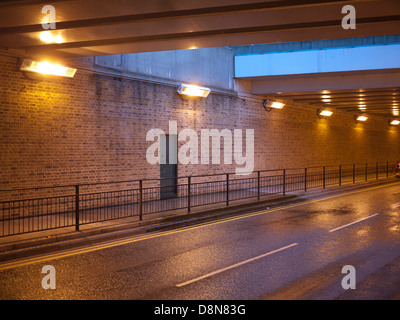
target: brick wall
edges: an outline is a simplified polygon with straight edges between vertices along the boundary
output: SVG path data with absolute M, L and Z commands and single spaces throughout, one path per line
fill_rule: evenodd
M 189 127 L 200 134 L 200 129 L 255 129 L 255 170 L 347 163 L 395 160 L 400 158 L 399 129 L 389 127 L 385 119 L 373 119 L 365 124 L 355 124 L 353 115 L 337 114 L 328 119 L 319 119 L 313 110 L 288 106 L 279 111 L 265 112 L 261 100 L 254 98 L 244 98 L 213 93 L 206 99 L 185 100 L 178 96 L 175 87 L 78 71 L 73 79 L 25 75 L 17 69 L 17 57 L 0 56 L 0 72 L 1 102 L 0 106 L 1 172 L 0 188 L 5 189 L 19 187 L 28 187 L 114 181 L 159 177 L 159 165 L 149 165 L 146 159 L 146 150 L 153 143 L 146 141 L 146 133 L 152 128 L 159 128 L 168 133 L 169 120 L 177 120 L 179 131 Z M 237 166 L 235 162 L 231 165 L 178 164 L 179 176 L 234 172 Z

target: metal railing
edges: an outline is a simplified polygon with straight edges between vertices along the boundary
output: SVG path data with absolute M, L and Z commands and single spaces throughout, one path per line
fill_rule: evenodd
M 146 215 L 175 210 L 181 210 L 185 213 L 190 213 L 195 207 L 204 207 L 215 204 L 222 204 L 228 206 L 240 200 L 249 199 L 259 201 L 272 194 L 281 194 L 286 195 L 286 193 L 352 183 L 374 179 L 386 179 L 395 175 L 394 165 L 397 161 L 381 163 L 365 163 L 331 166 L 312 167 L 297 169 L 263 170 L 253 172 L 251 175 L 238 177 L 231 173 L 171 178 L 176 184 L 168 186 L 160 186 L 161 179 L 152 179 L 105 183 L 85 184 L 66 186 L 38 188 L 4 190 L 0 191 L 0 237 L 30 232 L 47 230 L 56 228 L 73 227 L 78 230 L 81 225 L 116 219 L 135 217 L 140 221 Z

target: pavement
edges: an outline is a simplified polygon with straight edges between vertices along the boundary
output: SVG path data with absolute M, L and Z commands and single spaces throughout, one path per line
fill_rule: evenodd
M 268 209 L 330 196 L 342 193 L 345 194 L 349 192 L 373 186 L 389 184 L 399 181 L 396 177 L 383 180 L 378 180 L 328 187 L 324 189 L 312 189 L 305 192 L 293 192 L 284 196 L 280 194 L 269 196 L 260 201 L 248 200 L 238 201 L 228 207 L 221 205 L 217 205 L 195 210 L 189 214 L 178 211 L 145 216 L 142 222 L 127 218 L 94 223 L 80 226 L 80 230 L 76 232 L 74 227 L 68 227 L 27 233 L 4 237 L 0 237 L 0 263 L 16 259 L 78 247 L 84 245 L 88 245 L 134 235 L 139 235 L 163 230 L 174 229 L 232 216 L 253 212 L 263 209 Z
M 391 179 L 304 192 L 277 197 L 262 203 L 241 203 L 242 208 L 228 208 L 218 208 L 213 208 L 215 212 L 198 212 L 188 215 L 158 217 L 158 222 L 143 221 L 147 224 L 124 230 L 122 221 L 118 231 L 111 231 L 104 226 L 95 226 L 103 232 L 91 236 L 27 247 L 9 251 L 9 261 L 0 262 L 0 300 L 115 300 L 140 300 L 137 307 L 154 315 L 154 308 L 142 306 L 142 300 L 163 300 L 159 305 L 167 300 L 220 300 L 270 300 L 397 299 L 400 295 L 400 180 Z M 346 290 L 342 285 L 345 278 L 341 267 L 350 265 L 355 268 L 356 290 Z M 43 275 L 43 267 L 52 266 L 56 273 L 55 290 L 47 290 L 42 284 L 48 277 Z M 57 230 L 58 234 L 89 234 L 89 225 L 78 233 L 73 230 Z M 39 254 L 43 250 L 54 250 L 63 246 L 76 246 L 72 249 Z M 20 254 L 33 254 L 28 258 L 13 259 L 11 254 L 19 250 Z M 249 312 L 253 306 L 241 301 Z M 38 240 L 34 233 L 23 236 Z M 143 234 L 123 236 L 132 232 Z M 98 243 L 87 245 L 88 240 Z

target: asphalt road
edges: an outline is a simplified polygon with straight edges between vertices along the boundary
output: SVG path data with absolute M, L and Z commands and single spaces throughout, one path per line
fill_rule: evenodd
M 276 299 L 396 299 L 400 297 L 400 183 L 361 190 L 347 194 L 229 218 L 194 226 L 117 240 L 0 265 L 0 299 L 163 299 L 227 299 L 231 300 Z M 350 265 L 355 267 L 356 289 L 342 289 L 342 279 L 347 275 L 341 273 L 344 265 Z M 47 275 L 42 273 L 42 268 L 46 265 L 54 266 L 56 289 L 42 289 L 42 279 Z

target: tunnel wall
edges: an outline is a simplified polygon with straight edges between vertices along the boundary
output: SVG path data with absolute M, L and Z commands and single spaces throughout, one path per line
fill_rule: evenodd
M 1 189 L 115 181 L 148 178 L 159 178 L 159 164 L 151 165 L 146 158 L 146 151 L 153 142 L 146 141 L 147 131 L 158 127 L 168 133 L 171 119 L 177 121 L 178 130 L 191 129 L 200 134 L 201 129 L 254 129 L 254 170 L 299 167 L 348 163 L 396 160 L 400 158 L 399 128 L 389 127 L 384 118 L 373 118 L 365 124 L 356 124 L 352 115 L 336 114 L 328 119 L 320 119 L 313 110 L 288 105 L 283 110 L 265 111 L 261 99 L 254 97 L 242 97 L 212 92 L 206 99 L 183 99 L 177 94 L 175 86 L 101 74 L 78 71 L 73 79 L 23 74 L 18 68 L 18 58 L 10 56 L 0 56 L 1 83 L 0 124 L 1 151 L 0 155 L 1 171 Z M 241 165 L 234 162 L 230 164 L 178 164 L 178 176 L 233 172 Z

